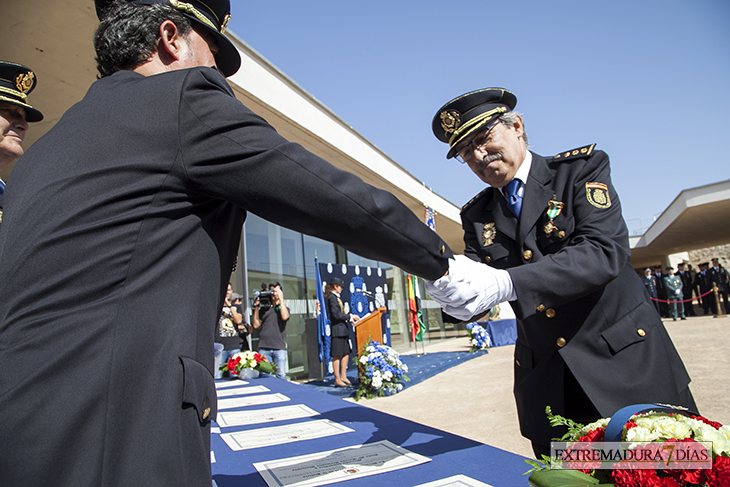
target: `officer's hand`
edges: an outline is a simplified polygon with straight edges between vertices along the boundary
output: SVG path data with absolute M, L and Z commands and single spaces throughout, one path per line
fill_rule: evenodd
M 493 268 L 485 264 L 476 262 L 463 255 L 458 255 L 449 261 L 449 270 L 447 275 L 435 281 L 424 280 L 427 293 L 440 304 L 446 313 L 462 320 L 467 320 L 476 315 L 482 314 L 497 304 L 506 301 L 516 299 L 511 279 L 507 271 Z

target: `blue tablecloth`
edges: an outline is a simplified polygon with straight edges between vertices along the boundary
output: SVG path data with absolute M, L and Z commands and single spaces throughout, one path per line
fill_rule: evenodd
M 260 394 L 281 393 L 290 398 L 288 402 L 245 407 L 238 410 L 263 409 L 286 405 L 303 404 L 318 412 L 316 417 L 238 427 L 220 428 L 225 433 L 319 419 L 327 419 L 345 425 L 355 431 L 322 438 L 235 452 L 216 433 L 212 434 L 211 445 L 215 458 L 212 468 L 213 477 L 219 487 L 262 487 L 267 485 L 252 463 L 302 455 L 385 440 L 432 459 L 429 463 L 399 470 L 333 484 L 345 486 L 412 486 L 458 474 L 463 474 L 496 487 L 528 486 L 527 478 L 521 474 L 530 468 L 523 457 L 449 433 L 390 415 L 319 392 L 310 388 L 267 376 L 249 381 L 249 387 L 262 385 L 271 390 Z M 433 407 L 442 409 L 445 415 L 449 415 L 449 398 L 434 397 Z M 489 413 L 474 411 L 474 422 L 479 421 L 480 415 Z
M 517 338 L 516 321 L 515 319 L 501 319 L 503 320 L 494 321 L 480 322 L 479 324 L 486 328 L 492 340 L 492 346 L 501 346 L 515 344 Z

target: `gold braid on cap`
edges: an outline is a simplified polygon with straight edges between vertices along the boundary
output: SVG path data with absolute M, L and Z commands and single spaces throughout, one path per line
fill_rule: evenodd
M 215 25 L 206 17 L 192 5 L 188 3 L 177 1 L 179 0 L 169 0 L 170 5 L 174 8 L 185 12 L 193 16 L 201 22 L 219 32 L 219 28 Z
M 17 97 L 25 101 L 27 100 L 27 95 L 24 93 L 4 87 L 0 86 L 0 93 L 4 93 L 13 96 Z M 13 100 L 16 101 L 18 100 Z
M 449 143 L 450 147 L 454 147 L 455 144 L 463 138 L 469 135 L 473 131 L 479 127 L 481 123 L 489 119 L 494 115 L 504 113 L 508 111 L 507 107 L 501 106 L 481 114 L 475 117 L 457 128 L 449 139 Z
M 33 109 L 33 107 L 27 103 L 21 102 L 16 99 L 12 98 L 10 98 L 0 95 L 0 101 L 4 101 L 9 102 L 13 104 L 20 105 L 24 107 Z

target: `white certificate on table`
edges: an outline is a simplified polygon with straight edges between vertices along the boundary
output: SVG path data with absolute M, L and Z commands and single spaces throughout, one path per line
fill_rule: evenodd
M 240 380 L 230 380 L 232 381 L 222 382 L 216 382 L 215 385 L 216 389 L 221 389 L 230 387 L 246 385 L 250 383 L 248 381 Z
M 431 459 L 409 451 L 386 440 L 375 443 L 360 445 L 284 459 L 255 463 L 254 466 L 270 487 L 314 487 L 401 469 L 429 462 Z
M 330 420 L 316 420 L 273 427 L 261 428 L 238 432 L 221 434 L 221 437 L 231 449 L 235 451 L 290 443 L 305 440 L 325 437 L 355 431 L 350 428 Z
M 469 477 L 461 474 L 442 479 L 415 486 L 416 487 L 493 487 L 489 484 L 487 484 Z
M 271 390 L 264 386 L 248 386 L 250 387 L 230 388 L 225 388 L 217 391 L 218 398 L 223 397 L 241 395 L 270 391 Z
M 303 418 L 317 416 L 319 413 L 305 405 L 298 404 L 258 410 L 238 411 L 233 411 L 218 413 L 216 421 L 220 427 L 227 427 L 248 425 Z
M 280 393 L 273 393 L 275 394 L 270 394 L 251 396 L 236 397 L 221 399 L 218 400 L 218 410 L 257 405 L 290 401 L 290 398 Z

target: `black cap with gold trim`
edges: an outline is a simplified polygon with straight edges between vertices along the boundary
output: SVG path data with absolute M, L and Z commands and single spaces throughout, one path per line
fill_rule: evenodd
M 460 141 L 471 134 L 476 132 L 491 121 L 496 120 L 500 115 L 513 109 L 517 102 L 516 96 L 508 90 L 501 88 L 486 88 L 480 90 L 469 92 L 450 101 L 438 110 L 432 122 L 432 128 L 435 135 L 440 141 L 447 143 L 451 146 L 446 158 L 453 158 L 456 154 L 456 149 Z
M 27 122 L 40 122 L 43 118 L 43 114 L 38 110 L 27 103 L 27 96 L 35 87 L 37 83 L 37 79 L 34 72 L 27 67 L 16 63 L 5 61 L 0 61 L 0 101 L 20 106 L 25 109 L 25 118 Z
M 130 3 L 146 5 L 159 4 L 169 5 L 204 27 L 214 35 L 218 45 L 218 52 L 215 56 L 218 69 L 227 77 L 236 73 L 240 67 L 241 61 L 240 55 L 231 41 L 223 35 L 231 17 L 229 0 L 207 0 L 203 1 L 189 0 L 185 2 L 176 0 L 125 0 Z M 104 13 L 114 0 L 95 0 L 96 11 L 99 19 L 103 21 Z

